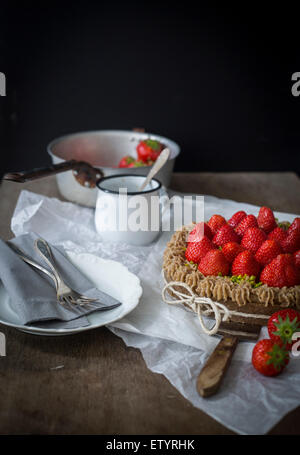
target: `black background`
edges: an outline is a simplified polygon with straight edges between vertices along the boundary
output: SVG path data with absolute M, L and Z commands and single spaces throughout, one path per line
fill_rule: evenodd
M 246 4 L 217 6 L 213 3 L 171 2 L 54 2 L 27 3 L 2 2 L 0 17 L 0 70 L 7 75 L 7 97 L 0 97 L 0 138 L 2 171 L 28 169 L 49 163 L 46 144 L 55 137 L 72 132 L 96 129 L 129 129 L 140 126 L 151 132 L 164 135 L 177 141 L 182 146 L 182 153 L 176 164 L 176 171 L 300 171 L 300 97 L 292 97 L 292 73 L 300 71 L 300 57 L 299 12 L 292 3 L 280 4 Z

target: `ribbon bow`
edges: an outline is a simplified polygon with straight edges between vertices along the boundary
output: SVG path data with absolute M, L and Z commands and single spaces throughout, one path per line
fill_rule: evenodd
M 196 296 L 191 288 L 186 283 L 173 281 L 165 285 L 162 291 L 162 298 L 165 303 L 172 305 L 182 303 L 189 306 L 198 316 L 200 324 L 205 334 L 212 335 L 216 334 L 222 321 L 226 321 L 230 317 L 230 312 L 226 306 L 218 302 L 214 302 L 209 298 Z M 214 312 L 215 324 L 211 329 L 206 326 L 202 317 L 208 315 Z M 166 295 L 167 293 L 175 295 L 177 298 L 168 299 Z M 184 288 L 188 293 L 188 294 L 181 292 L 177 289 L 179 287 Z

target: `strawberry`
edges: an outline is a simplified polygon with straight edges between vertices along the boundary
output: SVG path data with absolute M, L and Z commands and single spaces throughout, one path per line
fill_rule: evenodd
M 268 332 L 271 339 L 275 342 L 279 344 L 283 344 L 287 350 L 291 350 L 292 346 L 295 342 L 293 342 L 292 337 L 295 332 L 300 332 L 300 313 L 295 310 L 288 308 L 279 311 L 275 313 L 269 318 L 268 323 Z
M 203 275 L 208 276 L 212 275 L 216 276 L 220 274 L 224 276 L 228 275 L 230 269 L 230 265 L 223 254 L 219 249 L 215 249 L 217 250 L 212 250 L 207 253 L 201 260 L 199 264 L 198 269 Z
M 220 215 L 216 215 L 216 214 L 212 216 L 208 222 L 208 224 L 213 234 L 216 234 L 217 232 L 226 222 L 225 218 Z
M 240 222 L 247 216 L 246 212 L 242 211 L 238 211 L 229 219 L 228 224 L 232 227 L 234 228 L 237 227 Z
M 156 160 L 163 149 L 164 147 L 165 146 L 156 140 L 150 139 L 149 139 L 141 141 L 137 146 L 137 149 L 138 159 L 144 162 L 151 161 L 156 161 Z
M 264 266 L 268 264 L 275 258 L 280 254 L 283 252 L 281 247 L 279 243 L 275 240 L 273 240 L 267 239 L 260 247 L 257 251 L 255 255 L 255 260 L 256 258 L 257 262 Z
M 294 230 L 296 230 L 300 231 L 300 217 L 296 217 L 293 222 L 290 226 L 288 230 L 288 232 L 290 232 Z
M 228 242 L 230 243 L 226 243 L 222 248 L 222 252 L 229 263 L 232 263 L 235 258 L 238 254 L 244 250 L 244 249 L 239 243 L 235 242 Z
M 282 346 L 281 346 L 270 339 L 261 339 L 255 346 L 252 353 L 252 363 L 255 369 L 260 373 L 266 376 L 275 376 L 282 372 L 282 371 L 289 362 L 289 354 L 287 350 Z
M 294 262 L 297 268 L 300 268 L 300 250 L 297 251 L 293 253 Z
M 245 250 L 238 254 L 234 260 L 232 266 L 232 275 L 243 275 L 245 274 L 249 276 L 253 276 L 258 277 L 260 270 L 260 266 L 256 260 L 252 252 L 247 250 Z
M 287 232 L 281 228 L 280 227 L 276 227 L 275 229 L 271 231 L 268 235 L 268 239 L 272 240 L 276 240 L 277 241 L 281 244 L 281 243 L 287 236 Z
M 244 248 L 253 252 L 254 253 L 257 251 L 266 239 L 266 234 L 260 229 L 256 227 L 252 227 L 252 228 L 247 229 L 242 239 L 241 244 Z
M 195 263 L 199 263 L 202 257 L 204 257 L 209 250 L 216 249 L 216 248 L 212 243 L 207 237 L 203 237 L 200 241 L 196 242 L 193 242 L 189 243 L 185 252 L 185 256 L 188 261 L 191 261 Z
M 128 168 L 143 167 L 146 165 L 150 165 L 153 164 L 149 161 L 146 163 L 140 160 L 135 160 L 129 164 L 128 167 Z
M 288 230 L 288 232 L 287 236 L 281 243 L 283 249 L 285 253 L 292 253 L 300 249 L 300 230 L 299 230 L 295 228 L 292 231 Z
M 120 161 L 118 167 L 123 168 L 129 167 L 130 164 L 136 161 L 135 160 L 132 156 L 127 155 L 129 156 L 124 156 Z
M 221 246 L 229 242 L 239 242 L 239 238 L 232 227 L 227 224 L 224 224 L 217 232 L 214 236 L 213 239 L 213 243 L 218 246 Z
M 247 215 L 238 225 L 235 229 L 236 232 L 241 238 L 247 230 L 251 227 L 258 227 L 258 224 L 255 216 L 253 215 Z
M 267 285 L 271 287 L 277 287 L 281 288 L 285 286 L 289 287 L 294 286 L 300 283 L 300 273 L 294 264 L 292 255 L 288 254 L 279 254 L 276 258 L 271 261 L 262 271 L 260 277 L 260 281 Z
M 196 242 L 201 240 L 204 235 L 212 241 L 213 235 L 210 228 L 207 223 L 201 222 L 197 224 L 196 225 L 190 233 L 188 237 L 188 243 L 197 241 Z
M 258 226 L 262 229 L 268 234 L 269 233 L 274 229 L 275 229 L 277 225 L 276 222 L 274 215 L 271 209 L 267 207 L 261 207 L 257 218 Z

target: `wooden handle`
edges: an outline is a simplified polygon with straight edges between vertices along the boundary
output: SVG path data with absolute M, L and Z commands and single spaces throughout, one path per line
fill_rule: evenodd
M 200 373 L 197 380 L 197 389 L 199 394 L 203 397 L 209 397 L 217 392 L 228 367 L 238 342 L 238 338 L 234 336 L 223 336 L 221 340 L 218 344 L 206 363 Z
M 22 183 L 55 174 L 61 173 L 66 171 L 73 170 L 75 179 L 83 186 L 92 188 L 96 187 L 97 182 L 105 175 L 101 169 L 95 168 L 88 163 L 82 161 L 70 160 L 62 163 L 50 165 L 42 168 L 32 169 L 34 170 L 27 171 L 8 173 L 3 176 L 2 180 L 7 180 Z

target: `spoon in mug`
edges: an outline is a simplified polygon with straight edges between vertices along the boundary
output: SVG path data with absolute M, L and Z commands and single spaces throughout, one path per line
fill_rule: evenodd
M 143 191 L 145 187 L 149 184 L 152 179 L 157 173 L 165 164 L 168 159 L 170 154 L 170 150 L 166 147 L 159 155 L 157 159 L 152 167 L 143 183 L 139 189 L 140 192 Z

